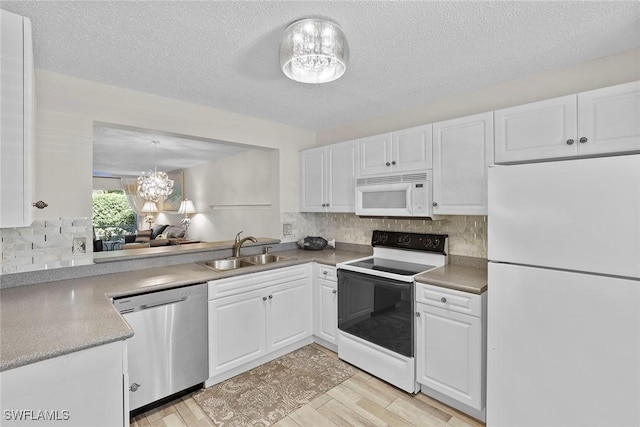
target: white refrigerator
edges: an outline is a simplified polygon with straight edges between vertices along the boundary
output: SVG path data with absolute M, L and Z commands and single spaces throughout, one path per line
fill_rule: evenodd
M 488 249 L 488 284 L 487 426 L 491 427 L 542 426 L 640 426 L 640 155 L 619 156 L 515 165 L 496 165 L 489 169 Z

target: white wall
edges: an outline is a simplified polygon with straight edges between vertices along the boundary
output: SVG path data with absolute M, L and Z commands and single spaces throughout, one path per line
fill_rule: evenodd
M 244 231 L 243 236 L 270 237 L 278 238 L 281 234 L 279 201 L 280 197 L 278 182 L 279 156 L 276 150 L 255 149 L 227 157 L 219 161 L 213 161 L 184 170 L 185 182 L 185 196 L 193 201 L 198 214 L 194 216 L 189 231 L 190 238 L 205 241 L 232 240 L 237 232 Z
M 536 101 L 627 82 L 640 80 L 640 49 L 638 49 L 593 60 L 585 63 L 553 70 L 525 77 L 521 79 L 502 83 L 484 88 L 473 92 L 460 93 L 427 105 L 393 114 L 318 132 L 317 139 L 319 145 L 349 140 L 449 119 Z
M 280 184 L 279 192 L 281 196 L 279 208 L 284 211 L 298 211 L 299 150 L 313 146 L 315 142 L 315 132 L 251 117 L 167 98 L 81 79 L 44 70 L 36 70 L 36 167 L 35 200 L 44 200 L 50 205 L 47 209 L 34 213 L 34 219 L 91 217 L 91 209 L 93 125 L 95 121 L 246 144 L 279 150 L 279 165 L 287 165 L 277 172 Z

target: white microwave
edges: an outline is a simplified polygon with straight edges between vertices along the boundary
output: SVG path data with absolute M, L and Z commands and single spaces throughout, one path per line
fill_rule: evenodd
M 424 173 L 401 175 L 394 175 L 356 179 L 356 215 L 363 216 L 414 217 L 432 217 L 431 170 Z

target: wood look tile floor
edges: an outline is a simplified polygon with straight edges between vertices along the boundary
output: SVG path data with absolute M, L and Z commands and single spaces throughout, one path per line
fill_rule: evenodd
M 308 404 L 298 409 L 276 423 L 274 427 L 376 426 L 413 427 L 480 427 L 484 424 L 421 393 L 410 395 L 364 372 L 360 371 L 354 376 L 318 397 Z M 211 427 L 216 426 L 200 408 L 193 398 L 189 395 L 139 415 L 131 420 L 131 427 Z M 320 346 L 316 347 L 337 358 L 337 354 Z

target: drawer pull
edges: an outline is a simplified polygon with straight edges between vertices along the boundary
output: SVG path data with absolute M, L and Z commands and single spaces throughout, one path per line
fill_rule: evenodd
M 446 303 L 447 301 L 448 300 L 444 297 L 442 297 L 440 301 L 443 303 Z
M 337 290 L 333 289 L 335 290 L 332 290 L 332 293 L 335 294 L 337 293 Z

